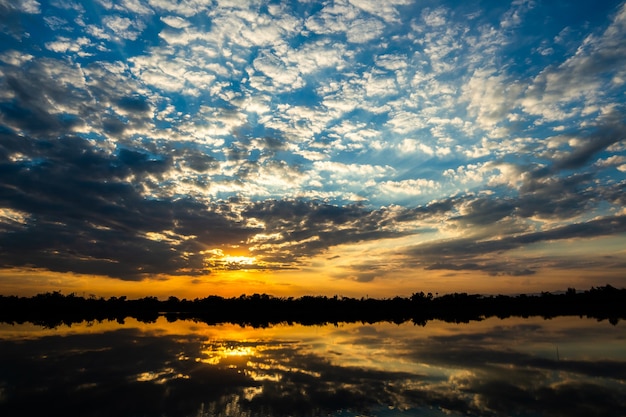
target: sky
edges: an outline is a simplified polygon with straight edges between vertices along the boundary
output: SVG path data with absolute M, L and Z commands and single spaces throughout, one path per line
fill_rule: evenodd
M 478 1 L 474 2 L 389 0 L 289 1 L 189 0 L 0 0 L 0 293 L 26 295 L 55 290 L 93 295 L 224 296 L 258 293 L 286 296 L 313 294 L 384 297 L 420 292 L 527 293 L 606 285 L 626 287 L 626 3 L 615 1 Z

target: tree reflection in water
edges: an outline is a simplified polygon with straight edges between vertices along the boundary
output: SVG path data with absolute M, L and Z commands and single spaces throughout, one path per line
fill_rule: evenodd
M 397 415 L 566 416 L 626 415 L 626 343 L 623 326 L 583 319 L 559 318 L 551 320 L 533 319 L 494 319 L 458 325 L 432 321 L 425 327 L 391 324 L 327 326 L 275 326 L 264 330 L 229 325 L 208 326 L 182 321 L 169 323 L 162 319 L 151 325 L 130 321 L 123 325 L 109 323 L 52 330 L 21 326 L 0 328 L 0 416 L 54 415 L 115 416 Z

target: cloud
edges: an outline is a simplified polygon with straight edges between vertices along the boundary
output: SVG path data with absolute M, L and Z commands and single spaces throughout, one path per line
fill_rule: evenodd
M 379 37 L 383 32 L 384 27 L 383 23 L 375 19 L 356 19 L 350 23 L 346 33 L 346 38 L 349 43 L 364 43 L 369 42 Z
M 574 169 L 579 168 L 587 164 L 593 156 L 609 147 L 612 144 L 625 140 L 624 130 L 626 126 L 622 123 L 621 116 L 621 112 L 607 117 L 609 121 L 606 123 L 599 122 L 602 124 L 597 129 L 586 137 L 580 138 L 580 145 L 575 148 L 572 152 L 556 160 L 554 167 L 556 169 Z
M 153 13 L 152 9 L 139 0 L 123 0 L 115 2 L 108 0 L 98 0 L 103 7 L 108 10 L 113 10 L 125 12 L 130 14 L 139 15 L 149 15 Z
M 89 141 L 75 137 L 44 140 L 5 134 L 2 147 L 4 158 L 2 169 L 11 174 L 2 184 L 2 203 L 11 215 L 3 222 L 10 232 L 3 235 L 0 245 L 3 249 L 2 264 L 6 267 L 29 267 L 54 271 L 104 275 L 131 280 L 175 274 L 208 274 L 212 268 L 205 248 L 226 248 L 250 244 L 250 250 L 259 260 L 249 268 L 279 268 L 296 266 L 304 259 L 337 245 L 406 235 L 399 224 L 411 221 L 415 215 L 402 210 L 370 210 L 360 206 L 340 206 L 293 200 L 240 203 L 225 201 L 211 205 L 193 198 L 167 197 L 160 184 L 168 178 L 180 154 L 185 156 L 185 164 L 196 170 L 213 168 L 215 160 L 189 149 L 167 156 L 137 148 L 120 147 L 111 152 Z M 142 102 L 131 101 L 131 108 L 143 107 Z M 285 172 L 279 172 L 275 178 L 286 179 Z M 18 154 L 23 156 L 19 161 L 9 159 Z
M 393 23 L 398 22 L 400 14 L 399 7 L 410 4 L 410 0 L 394 0 L 386 1 L 382 3 L 374 0 L 350 0 L 350 4 L 372 15 L 376 16 L 389 23 Z
M 483 236 L 478 238 L 468 237 L 439 241 L 429 242 L 406 249 L 405 254 L 415 263 L 425 264 L 427 269 L 470 270 L 480 270 L 494 274 L 525 275 L 534 273 L 528 262 L 523 259 L 516 259 L 506 256 L 506 252 L 523 247 L 534 244 L 575 239 L 588 239 L 619 234 L 626 232 L 626 216 L 611 216 L 582 223 L 573 223 L 538 232 L 524 231 L 510 235 L 506 234 L 485 239 Z M 501 262 L 502 257 L 507 260 Z M 495 215 L 496 219 L 501 216 Z
M 6 64 L 14 66 L 19 67 L 23 65 L 27 62 L 34 58 L 34 56 L 26 53 L 22 53 L 18 51 L 14 50 L 10 50 L 5 52 L 0 55 L 0 60 Z
M 134 21 L 129 18 L 120 16 L 105 16 L 102 20 L 103 25 L 108 28 L 110 32 L 124 39 L 132 40 L 136 40 L 140 35 L 145 26 L 142 21 L 136 20 Z
M 593 107 L 602 101 L 602 97 L 607 97 L 621 88 L 621 83 L 615 83 L 611 80 L 623 78 L 625 60 L 624 45 L 624 37 L 626 33 L 626 5 L 622 3 L 612 18 L 610 25 L 601 33 L 594 33 L 587 36 L 573 55 L 559 65 L 548 67 L 536 77 L 526 91 L 522 103 L 524 109 L 528 114 L 540 115 L 547 120 L 557 120 L 571 117 L 584 111 L 584 109 Z M 570 109 L 571 104 L 582 100 L 582 105 L 577 105 Z
M 458 6 L 410 4 L 406 1 L 273 4 L 194 0 L 176 2 L 101 0 L 90 10 L 75 2 L 55 1 L 44 9 L 35 2 L 0 3 L 7 46 L 0 53 L 0 130 L 7 140 L 2 149 L 3 168 L 15 177 L 5 181 L 4 222 L 19 234 L 31 233 L 37 245 L 36 267 L 66 270 L 95 271 L 96 261 L 108 275 L 137 279 L 164 268 L 165 273 L 207 273 L 205 250 L 221 249 L 226 257 L 233 244 L 254 247 L 256 267 L 277 268 L 299 266 L 328 247 L 399 236 L 411 251 L 422 238 L 421 231 L 428 229 L 433 242 L 464 242 L 478 249 L 464 258 L 417 258 L 410 266 L 523 273 L 532 268 L 513 256 L 510 267 L 494 261 L 491 246 L 497 239 L 516 250 L 535 243 L 514 239 L 616 216 L 623 211 L 624 132 L 622 97 L 626 74 L 622 68 L 625 4 L 614 7 L 607 21 L 597 18 L 587 26 L 575 16 L 559 19 L 560 7 L 522 1 L 487 10 L 475 5 Z M 72 201 L 69 185 L 83 191 L 95 214 L 83 223 L 77 220 L 90 212 L 79 200 L 66 219 L 53 192 L 34 185 L 38 180 Z M 88 236 L 115 241 L 136 255 L 136 264 L 111 250 L 89 248 Z M 198 227 L 204 214 L 219 227 L 234 231 L 221 243 L 214 235 L 186 231 Z M 163 215 L 166 219 L 130 232 L 132 210 L 139 216 Z M 339 223 L 314 217 L 332 206 L 356 217 Z M 304 219 L 279 220 L 273 209 L 281 204 L 303 212 Z M 66 255 L 50 254 L 55 242 L 45 237 L 57 233 Z M 546 23 L 538 33 L 531 18 L 546 11 Z M 158 254 L 164 265 L 148 266 L 151 254 Z M 25 31 L 27 21 L 40 23 L 41 31 Z M 85 232 L 73 235 L 57 229 L 62 225 Z M 86 248 L 79 257 L 68 252 L 80 244 Z M 249 217 L 254 213 L 268 218 L 255 224 Z M 20 255 L 14 265 L 27 265 L 26 255 Z M 189 226 L 172 218 L 187 215 Z M 72 146 L 83 151 L 82 159 L 71 150 Z M 124 275 L 121 264 L 135 271 Z
M 61 64 L 54 60 L 38 60 L 36 64 L 30 66 L 27 71 L 13 70 L 6 71 L 2 80 L 7 94 L 11 96 L 12 102 L 3 101 L 1 119 L 6 126 L 28 132 L 36 132 L 40 134 L 51 134 L 69 131 L 74 123 L 80 123 L 80 119 L 74 119 L 72 116 L 84 109 L 89 101 L 89 97 L 84 90 L 79 90 L 74 87 L 83 85 L 83 75 L 77 68 Z M 42 95 L 46 96 L 47 100 L 41 100 Z M 69 116 L 64 118 L 65 109 Z M 75 108 L 69 107 L 75 103 Z
M 523 86 L 504 75 L 494 73 L 494 70 L 486 69 L 479 69 L 474 72 L 471 78 L 463 88 L 463 97 L 469 101 L 468 111 L 475 117 L 477 122 L 486 130 L 490 130 L 492 126 L 503 121 L 511 112 L 515 107 L 520 95 L 523 90 Z
M 513 2 L 510 9 L 503 15 L 500 22 L 500 26 L 505 29 L 511 29 L 515 27 L 520 25 L 522 21 L 522 15 L 535 7 L 536 5 L 535 1 L 531 0 L 519 0 Z
M 2 264 L 6 267 L 31 267 L 57 271 L 107 275 L 118 278 L 135 280 L 165 274 L 205 274 L 211 272 L 205 269 L 200 251 L 207 246 L 237 245 L 257 230 L 239 224 L 226 206 L 211 206 L 189 199 L 147 199 L 144 192 L 158 185 L 158 178 L 171 168 L 171 160 L 153 156 L 141 150 L 120 149 L 116 155 L 93 146 L 89 141 L 70 137 L 48 140 L 37 140 L 6 135 L 2 145 L 5 156 L 18 152 L 26 157 L 21 162 L 13 163 L 5 159 L 1 167 L 13 175 L 2 182 L 2 198 L 4 206 L 30 215 L 27 227 L 15 227 L 12 232 L 3 235 L 0 245 L 3 249 Z M 150 238 L 150 233 L 165 233 L 178 237 L 175 241 Z
M 284 201 L 266 201 L 253 204 L 244 210 L 242 214 L 247 218 L 254 219 L 263 225 L 266 237 L 262 239 L 252 238 L 252 242 L 262 241 L 264 243 L 250 247 L 253 252 L 270 260 L 284 262 L 295 263 L 320 253 L 331 247 L 342 244 L 405 236 L 407 231 L 402 230 L 401 223 L 413 221 L 415 214 L 401 210 L 396 211 L 389 209 L 369 210 L 359 205 L 337 206 L 312 202 Z
M 301 88 L 304 84 L 297 71 L 289 70 L 279 58 L 268 53 L 264 53 L 256 58 L 253 63 L 254 68 L 267 76 L 272 82 L 270 90 L 284 91 L 284 89 Z M 254 84 L 258 89 L 263 90 L 266 88 L 261 84 Z
M 378 186 L 383 193 L 393 195 L 418 195 L 426 193 L 431 193 L 438 188 L 438 184 L 434 180 L 420 179 L 407 179 L 409 180 L 395 181 L 386 181 L 379 184 Z
M 91 45 L 91 40 L 85 37 L 75 39 L 71 39 L 66 37 L 59 37 L 54 41 L 45 43 L 46 48 L 54 52 L 62 54 L 66 54 L 70 52 L 80 55 L 85 55 L 88 54 L 82 51 L 85 46 Z
M 208 9 L 215 3 L 211 0 L 183 0 L 176 3 L 166 0 L 149 0 L 149 3 L 152 8 L 162 11 L 179 14 L 185 17 L 190 17 Z
M 38 1 L 34 0 L 20 0 L 12 1 L 2 0 L 0 3 L 0 13 L 4 14 L 6 10 L 13 11 L 18 11 L 29 14 L 41 14 L 41 5 Z
M 162 21 L 168 25 L 177 29 L 181 29 L 189 27 L 191 23 L 183 18 L 178 16 L 164 16 L 160 18 Z

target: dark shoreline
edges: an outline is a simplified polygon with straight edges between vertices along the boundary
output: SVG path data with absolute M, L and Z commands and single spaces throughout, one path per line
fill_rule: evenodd
M 0 322 L 15 324 L 28 322 L 48 328 L 84 322 L 115 320 L 122 323 L 126 318 L 134 318 L 142 322 L 151 323 L 163 315 L 170 321 L 185 319 L 209 324 L 234 323 L 244 326 L 265 327 L 281 323 L 292 324 L 317 325 L 356 322 L 370 323 L 381 322 L 403 323 L 409 321 L 417 325 L 424 325 L 431 320 L 441 320 L 460 323 L 482 320 L 490 317 L 502 318 L 539 316 L 547 319 L 560 316 L 578 316 L 606 320 L 615 325 L 622 319 L 626 319 L 626 289 L 619 289 L 608 285 L 578 292 L 572 288 L 559 294 L 544 292 L 538 295 L 486 296 L 476 294 L 456 293 L 435 297 L 431 294 L 416 293 L 406 298 L 398 297 L 385 299 L 314 296 L 281 298 L 262 294 L 244 295 L 234 298 L 211 296 L 200 299 L 189 300 L 172 297 L 164 301 L 153 297 L 129 300 L 125 297 L 97 298 L 85 298 L 71 294 L 64 295 L 59 292 L 40 294 L 32 297 L 0 296 Z

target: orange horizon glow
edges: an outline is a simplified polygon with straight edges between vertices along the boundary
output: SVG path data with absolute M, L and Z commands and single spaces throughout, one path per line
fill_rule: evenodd
M 444 295 L 449 293 L 492 294 L 503 294 L 538 293 L 544 291 L 561 291 L 571 287 L 581 290 L 585 290 L 595 286 L 610 285 L 620 288 L 626 286 L 625 278 L 618 273 L 609 274 L 604 270 L 590 270 L 580 271 L 552 269 L 541 273 L 523 277 L 505 276 L 492 276 L 482 273 L 435 271 L 420 270 L 412 271 L 397 271 L 371 282 L 360 282 L 350 278 L 338 278 L 312 270 L 259 271 L 253 270 L 218 271 L 206 276 L 182 276 L 158 277 L 136 281 L 127 281 L 100 276 L 49 272 L 50 271 L 14 270 L 0 272 L 0 294 L 8 296 L 31 296 L 42 293 L 57 291 L 66 294 L 73 293 L 78 296 L 104 298 L 125 296 L 132 299 L 154 296 L 162 300 L 172 296 L 184 299 L 204 298 L 213 295 L 229 298 L 257 293 L 280 297 L 299 297 L 307 295 L 378 298 L 405 297 L 421 292 Z

